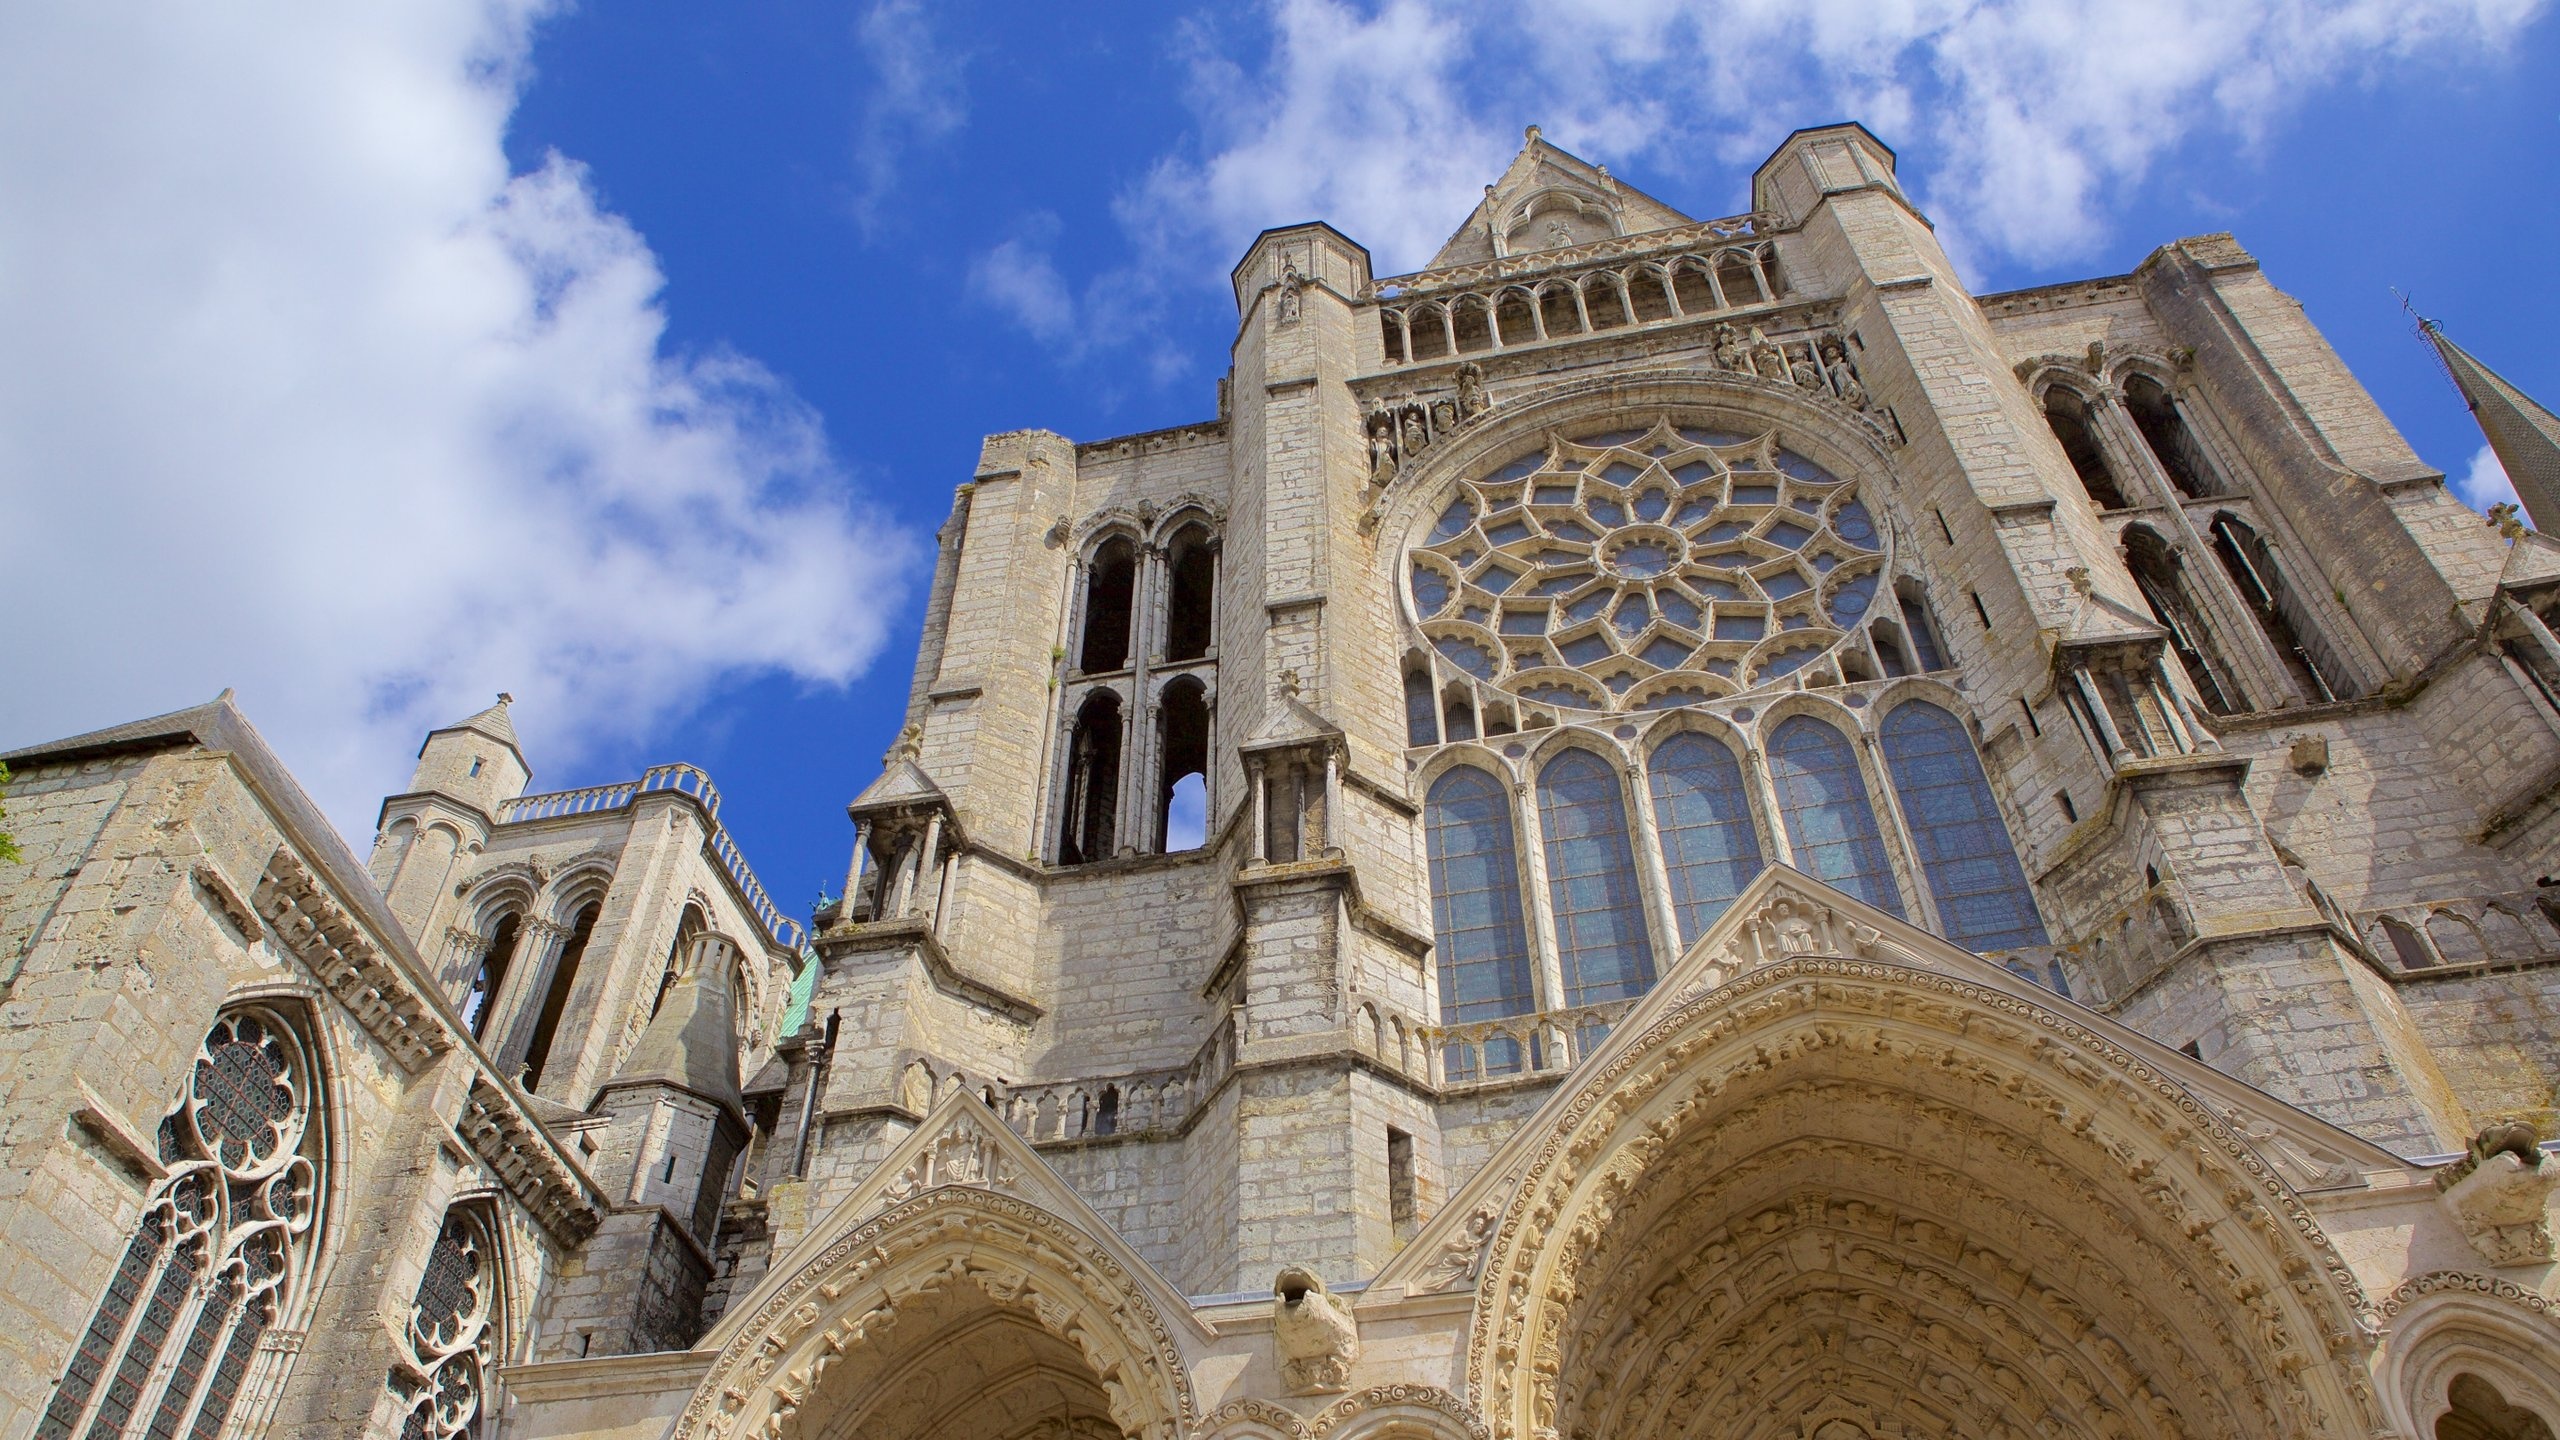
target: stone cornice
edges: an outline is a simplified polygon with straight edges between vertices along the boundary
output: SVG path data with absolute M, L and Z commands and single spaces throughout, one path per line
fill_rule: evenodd
M 452 1035 L 437 1017 L 438 1004 L 412 983 L 412 979 L 367 938 L 349 914 L 322 888 L 289 846 L 278 847 L 251 897 L 255 909 L 272 927 L 281 942 L 390 1054 L 405 1071 L 415 1073 L 452 1045 Z
M 603 1209 L 582 1174 L 561 1154 L 547 1134 L 525 1114 L 518 1102 L 484 1075 L 475 1076 L 457 1131 L 522 1206 L 558 1241 L 571 1247 L 581 1243 L 600 1225 Z

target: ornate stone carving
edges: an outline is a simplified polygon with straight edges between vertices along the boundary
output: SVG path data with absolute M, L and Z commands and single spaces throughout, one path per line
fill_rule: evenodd
M 1484 388 L 1484 377 L 1481 365 L 1473 360 L 1460 365 L 1455 373 L 1457 414 L 1461 424 L 1469 423 L 1490 412 L 1493 406 Z
M 1332 1403 L 1305 1424 L 1304 1433 L 1311 1437 L 1322 1437 L 1363 1417 L 1380 1411 L 1402 1411 L 1410 1418 L 1431 1417 L 1423 1423 L 1467 1436 L 1471 1440 L 1485 1440 L 1489 1433 L 1482 1419 L 1458 1397 L 1437 1386 L 1418 1384 L 1396 1384 L 1371 1387 Z M 1407 1435 L 1410 1431 L 1400 1427 L 1391 1433 Z
M 1293 324 L 1301 318 L 1305 280 L 1296 266 L 1294 257 L 1284 258 L 1277 302 L 1275 323 L 1283 325 Z
M 883 1208 L 904 1202 L 938 1186 L 953 1185 L 1006 1190 L 1018 1182 L 1010 1161 L 993 1136 L 985 1132 L 978 1121 L 964 1112 L 889 1182 L 883 1193 Z
M 2539 1264 L 2555 1259 L 2554 1237 L 2547 1218 L 2551 1196 L 2560 1185 L 2560 1165 L 2551 1164 L 2540 1148 L 2539 1138 L 2530 1123 L 2511 1121 L 2490 1125 L 2474 1136 L 2463 1159 L 2441 1169 L 2435 1177 L 2441 1200 L 2471 1243 L 2492 1265 Z
M 1292 1395 L 1337 1393 L 1347 1389 L 1352 1367 L 1361 1354 L 1357 1327 L 1351 1311 L 1326 1290 L 1320 1278 L 1306 1267 L 1290 1266 L 1280 1271 L 1274 1282 L 1273 1335 L 1276 1359 L 1285 1384 Z
M 1458 1232 L 1450 1237 L 1439 1255 L 1414 1283 L 1408 1293 L 1427 1294 L 1446 1291 L 1474 1278 L 1481 1266 L 1483 1255 L 1499 1217 L 1497 1210 L 1490 1204 L 1480 1206 L 1469 1215 Z

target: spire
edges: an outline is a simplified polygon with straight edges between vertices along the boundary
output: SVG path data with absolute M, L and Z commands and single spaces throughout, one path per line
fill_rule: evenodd
M 494 704 L 455 724 L 442 728 L 476 730 L 520 750 L 516 733 L 512 724 L 510 710 L 513 696 L 506 692 L 499 692 Z
M 718 935 L 703 935 L 689 944 L 681 976 L 626 1058 L 610 1086 L 664 1085 L 682 1089 L 743 1115 L 743 1104 L 737 1071 L 737 1047 L 729 975 L 737 950 Z
M 2418 323 L 2463 397 L 2538 531 L 2560 534 L 2560 418 L 2446 337 L 2434 321 L 2421 318 Z

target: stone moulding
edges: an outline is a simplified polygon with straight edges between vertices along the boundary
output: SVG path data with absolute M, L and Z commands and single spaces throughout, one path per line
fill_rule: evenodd
M 1628 235 L 1607 237 L 1575 246 L 1494 258 L 1376 279 L 1360 287 L 1353 298 L 1358 301 L 1419 298 L 1443 289 L 1507 280 L 1566 269 L 1587 262 L 1640 257 L 1705 243 L 1748 242 L 1768 239 L 1779 227 L 1779 217 L 1767 212 L 1755 212 Z
M 599 1225 L 603 1214 L 580 1176 L 551 1147 L 547 1139 L 487 1077 L 476 1077 L 456 1130 L 524 1208 L 558 1241 L 573 1246 L 583 1242 Z
M 2437 1293 L 2468 1293 L 2486 1296 L 2521 1310 L 2554 1327 L 2553 1344 L 2560 1347 L 2560 1302 L 2499 1278 L 2469 1271 L 2438 1270 L 2414 1277 L 2398 1285 L 2376 1307 L 2375 1313 L 2384 1320 L 2396 1318 L 2419 1300 Z
M 412 986 L 407 976 L 365 937 L 348 913 L 327 894 L 289 847 L 279 847 L 271 858 L 251 901 L 284 945 L 392 1056 L 405 1071 L 415 1073 L 452 1045 L 452 1037 L 435 1014 L 436 1006 Z
M 1861 1016 L 1917 1031 L 1955 1030 L 2013 1052 L 2025 1074 L 2061 1075 L 2073 1089 L 2122 1095 L 2125 1113 L 2146 1119 L 2170 1154 L 2180 1154 L 2225 1192 L 2215 1214 L 2195 1213 L 2187 1233 L 2228 1265 L 2233 1252 L 2206 1234 L 2235 1218 L 2243 1221 L 2261 1261 L 2286 1273 L 2269 1284 L 2233 1270 L 2231 1303 L 2251 1312 L 2270 1349 L 2268 1374 L 2290 1376 L 2295 1400 L 2317 1407 L 2304 1418 L 2320 1430 L 2371 1429 L 2379 1417 L 2359 1363 L 2378 1337 L 2377 1316 L 2346 1262 L 2284 1182 L 2206 1106 L 2135 1055 L 2056 1010 L 1966 980 L 1890 962 L 1795 953 L 1681 1002 L 1580 1082 L 1528 1163 L 1483 1264 L 1466 1352 L 1468 1392 L 1483 1398 L 1494 1435 L 1525 1438 L 1539 1428 L 1523 1416 L 1553 1416 L 1557 1375 L 1528 1356 L 1553 1360 L 1552 1332 L 1581 1282 L 1572 1267 L 1590 1248 L 1576 1237 L 1586 1224 L 1604 1224 L 1608 1202 L 1575 1197 L 1576 1182 L 1606 1170 L 1631 1183 L 1654 1158 L 1632 1149 L 1612 1154 L 1633 1112 L 1701 1066 L 1692 1055 L 1733 1045 L 1747 1031 L 1785 1026 L 1808 1011 L 1851 1005 Z M 2284 1296 L 2316 1330 L 2316 1345 L 2304 1347 L 2280 1319 Z M 2315 1373 L 2330 1395 L 2321 1406 L 2301 1377 Z M 1705 1076 L 1700 1094 L 1722 1089 L 1715 1076 Z
M 825 1385 L 825 1373 L 839 1357 L 894 1321 L 903 1300 L 967 1280 L 998 1305 L 1023 1309 L 1041 1328 L 1079 1348 L 1106 1394 L 1115 1425 L 1140 1440 L 1182 1440 L 1196 1431 L 1200 1418 L 1183 1356 L 1166 1321 L 1139 1281 L 1110 1250 L 1058 1215 L 1014 1196 L 946 1185 L 895 1206 L 850 1231 L 806 1262 L 735 1331 L 678 1418 L 668 1440 L 780 1435 L 789 1417 Z

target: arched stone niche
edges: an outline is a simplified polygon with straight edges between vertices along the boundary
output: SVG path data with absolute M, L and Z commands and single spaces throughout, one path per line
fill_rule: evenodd
M 2560 1304 L 2493 1277 L 2462 1272 L 2434 1272 L 2402 1284 L 2380 1306 L 2390 1331 L 2375 1367 L 2383 1402 L 2395 1430 L 2416 1440 L 2481 1440 L 2482 1435 L 2538 1440 L 2560 1431 Z M 2508 1423 L 2480 1426 L 2483 1416 Z
M 2020 1440 L 2049 1433 L 2168 1440 L 2302 1435 L 2360 1439 L 2382 1428 L 2366 1365 L 2374 1331 L 2348 1268 L 2282 1181 L 2207 1108 L 2135 1055 L 2056 1010 L 1981 983 L 1879 960 L 1793 952 L 1684 1001 L 1574 1084 L 1497 1225 L 1471 1317 L 1466 1379 L 1496 1438 L 1650 1440 L 1707 1433 L 1736 1440 Z
M 886 1210 L 813 1256 L 734 1331 L 679 1418 L 670 1440 L 831 1440 L 858 1434 L 869 1440 L 938 1440 L 946 1435 L 1007 1434 L 1017 1408 L 1077 1436 L 1180 1440 L 1194 1432 L 1198 1417 L 1185 1366 L 1165 1319 L 1134 1275 L 1104 1246 L 1067 1220 L 1019 1198 L 971 1188 L 942 1187 Z

